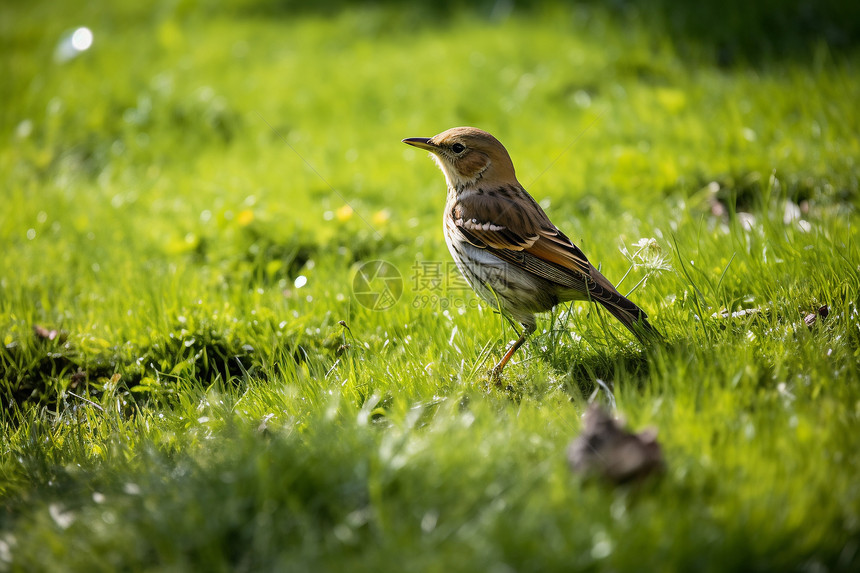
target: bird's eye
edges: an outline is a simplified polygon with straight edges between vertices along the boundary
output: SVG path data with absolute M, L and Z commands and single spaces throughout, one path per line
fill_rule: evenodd
M 459 154 L 460 153 L 465 150 L 465 146 L 460 143 L 454 143 L 451 148 L 454 152 Z

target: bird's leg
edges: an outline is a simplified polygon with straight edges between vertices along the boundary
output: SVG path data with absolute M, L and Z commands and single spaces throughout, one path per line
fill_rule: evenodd
M 519 337 L 511 346 L 500 361 L 495 365 L 491 371 L 491 378 L 497 385 L 500 384 L 501 373 L 507 363 L 519 347 L 524 343 L 526 339 L 537 327 L 533 325 L 524 325 L 523 331 Z

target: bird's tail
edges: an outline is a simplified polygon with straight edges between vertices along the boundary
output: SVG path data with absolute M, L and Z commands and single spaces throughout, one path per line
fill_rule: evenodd
M 648 320 L 646 313 L 633 303 L 618 293 L 615 297 L 595 299 L 603 306 L 638 338 L 640 342 L 644 343 L 658 339 L 662 339 L 662 335 Z
M 592 267 L 591 272 L 594 282 L 590 283 L 590 298 L 603 306 L 626 327 L 643 343 L 663 339 L 662 335 L 648 320 L 647 314 L 634 303 L 619 293 L 605 277 Z

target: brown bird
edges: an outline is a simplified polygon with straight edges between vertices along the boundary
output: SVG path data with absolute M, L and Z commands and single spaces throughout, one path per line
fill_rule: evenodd
M 522 333 L 492 370 L 496 380 L 513 354 L 536 328 L 535 313 L 550 311 L 557 303 L 574 300 L 589 300 L 599 302 L 643 342 L 649 335 L 660 337 L 643 311 L 617 291 L 614 287 L 588 260 L 579 248 L 553 224 L 540 206 L 517 180 L 513 164 L 505 147 L 491 134 L 473 127 L 455 127 L 430 138 L 406 138 L 402 142 L 429 151 L 445 175 L 448 190 L 444 216 L 444 235 L 450 252 L 463 276 L 481 298 L 524 326 Z

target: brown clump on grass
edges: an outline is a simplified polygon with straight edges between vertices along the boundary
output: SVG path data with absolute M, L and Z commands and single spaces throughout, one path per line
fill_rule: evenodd
M 665 467 L 661 448 L 656 439 L 657 435 L 656 430 L 651 429 L 635 434 L 628 431 L 597 404 L 592 404 L 585 415 L 583 432 L 568 447 L 568 459 L 571 469 L 576 473 L 589 477 L 595 477 L 616 484 L 638 481 L 649 475 L 662 471 Z

